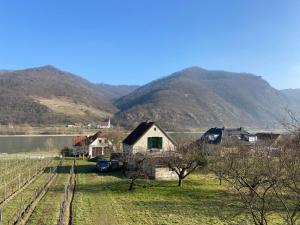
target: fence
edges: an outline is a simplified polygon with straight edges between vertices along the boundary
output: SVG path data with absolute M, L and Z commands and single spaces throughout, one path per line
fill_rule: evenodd
M 13 216 L 7 219 L 6 220 L 7 225 L 14 225 L 19 223 L 23 218 L 26 212 L 30 209 L 32 205 L 44 192 L 47 188 L 49 184 L 52 180 L 56 174 L 57 170 L 58 167 L 62 165 L 62 159 L 57 166 L 53 168 L 50 168 L 49 175 L 41 185 L 33 192 L 32 196 L 29 201 L 25 202 L 23 200 L 21 194 L 21 198 L 16 211 Z M 0 225 L 4 225 L 4 218 L 3 211 L 4 210 L 0 209 Z
M 75 160 L 74 158 L 73 164 L 70 170 L 70 173 L 68 182 L 65 186 L 64 197 L 63 201 L 61 203 L 59 217 L 57 223 L 57 225 L 62 225 L 71 224 L 70 221 L 72 217 L 72 201 L 74 196 L 75 184 Z M 66 219 L 68 216 L 68 221 L 66 221 Z
M 17 192 L 33 179 L 40 173 L 50 164 L 51 160 L 47 159 L 48 160 L 37 160 L 39 161 L 27 159 L 29 162 L 24 163 L 25 166 L 12 168 L 8 169 L 9 171 L 4 174 L 1 176 L 0 191 L 0 204 L 4 203 L 8 198 Z

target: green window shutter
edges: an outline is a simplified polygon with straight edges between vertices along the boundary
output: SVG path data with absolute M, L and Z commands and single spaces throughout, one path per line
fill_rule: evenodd
M 148 149 L 152 149 L 152 137 L 148 137 L 148 141 L 147 145 Z
M 162 141 L 163 143 L 162 137 L 159 137 L 158 140 L 158 148 L 161 149 L 162 149 L 162 143 L 163 145 Z

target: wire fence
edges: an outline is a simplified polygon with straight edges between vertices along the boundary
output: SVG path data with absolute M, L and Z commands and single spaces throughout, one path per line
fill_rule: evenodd
M 14 212 L 9 212 L 10 215 L 6 215 L 5 216 L 3 212 L 5 209 L 5 205 L 1 208 L 0 209 L 0 225 L 15 225 L 19 223 L 23 218 L 24 216 L 32 206 L 35 201 L 45 192 L 49 184 L 52 180 L 56 174 L 57 172 L 58 167 L 62 165 L 62 160 L 54 167 L 50 167 L 49 166 L 48 171 L 43 171 L 48 174 L 45 179 L 33 192 L 31 198 L 30 197 L 24 201 L 23 196 L 21 192 L 20 200 L 15 208 Z M 7 218 L 3 217 L 7 216 Z
M 68 182 L 65 186 L 64 193 L 64 198 L 61 203 L 60 206 L 60 211 L 57 223 L 57 225 L 64 225 L 71 224 L 72 216 L 72 203 L 74 195 L 75 185 L 75 160 L 74 158 L 73 164 L 70 170 L 70 173 Z
M 38 160 L 26 159 L 23 166 L 18 167 L 18 164 L 15 164 L 15 168 L 6 169 L 10 171 L 5 174 L 6 175 L 1 176 L 0 191 L 0 204 L 4 203 L 8 198 L 17 192 L 21 189 L 28 183 L 32 180 L 40 173 L 49 165 L 51 161 L 50 159 Z

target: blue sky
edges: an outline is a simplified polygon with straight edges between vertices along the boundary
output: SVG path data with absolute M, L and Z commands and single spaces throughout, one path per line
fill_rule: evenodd
M 0 0 L 0 69 L 19 69 L 50 64 L 62 69 L 79 75 L 93 82 L 101 82 L 115 84 L 143 84 L 189 66 L 198 66 L 209 69 L 218 69 L 239 72 L 248 72 L 263 76 L 267 80 L 276 88 L 300 88 L 300 0 L 282 0 L 93 0 Z

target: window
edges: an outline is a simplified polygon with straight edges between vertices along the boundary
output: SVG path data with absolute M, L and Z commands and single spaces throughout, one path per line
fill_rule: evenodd
M 154 149 L 152 148 L 158 149 L 162 149 L 162 137 L 148 137 L 148 149 Z

